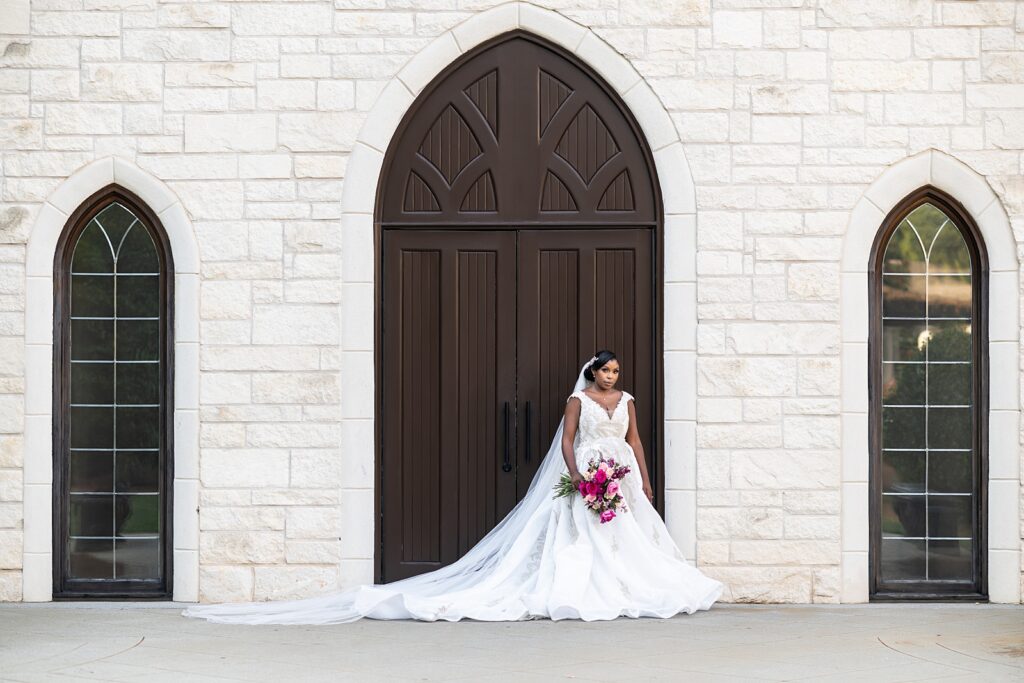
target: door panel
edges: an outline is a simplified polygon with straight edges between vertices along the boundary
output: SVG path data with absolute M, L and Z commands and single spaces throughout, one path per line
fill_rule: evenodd
M 652 231 L 647 229 L 547 230 L 519 231 L 518 345 L 518 401 L 521 410 L 531 407 L 529 436 L 527 440 L 525 413 L 519 422 L 520 446 L 517 473 L 519 495 L 524 494 L 555 432 L 580 365 L 597 350 L 606 348 L 615 351 L 623 368 L 619 386 L 636 397 L 640 437 L 649 455 L 654 455 L 654 375 Z M 647 457 L 647 464 L 657 491 L 656 458 Z
M 479 540 L 515 503 L 515 475 L 502 471 L 504 405 L 515 406 L 514 316 L 501 314 L 515 309 L 515 233 L 505 232 L 434 231 L 383 231 L 384 335 L 382 482 L 383 580 L 396 580 L 450 564 Z

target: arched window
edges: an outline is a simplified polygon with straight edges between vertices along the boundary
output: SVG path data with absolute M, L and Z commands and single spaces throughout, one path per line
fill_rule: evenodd
M 94 195 L 71 217 L 56 256 L 55 364 L 54 497 L 54 597 L 159 597 L 169 595 L 171 584 L 171 372 L 172 326 L 170 302 L 173 277 L 166 238 L 156 217 L 132 194 L 113 186 Z
M 872 593 L 874 597 L 985 595 L 984 478 L 986 439 L 986 258 L 980 235 L 969 215 L 955 200 L 932 188 L 924 188 L 905 199 L 890 215 L 876 241 L 872 278 L 871 394 L 872 398 Z

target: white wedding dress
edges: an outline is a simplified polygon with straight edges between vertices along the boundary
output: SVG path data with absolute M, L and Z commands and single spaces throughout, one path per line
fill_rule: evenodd
M 362 618 L 386 619 L 511 621 L 535 618 L 605 620 L 621 617 L 666 617 L 710 608 L 722 592 L 722 585 L 688 564 L 667 531 L 666 526 L 644 494 L 635 456 L 625 439 L 629 421 L 627 404 L 633 397 L 625 393 L 611 414 L 581 391 L 587 386 L 582 371 L 571 396 L 582 401 L 574 452 L 581 473 L 591 459 L 602 455 L 633 468 L 620 484 L 629 510 L 604 525 L 578 496 L 554 499 L 552 488 L 566 469 L 561 452 L 562 423 L 524 499 L 486 536 L 456 563 L 426 574 L 383 585 L 368 585 L 335 594 L 293 601 L 195 606 L 184 611 L 184 615 L 224 623 L 251 624 L 328 624 L 349 622 Z

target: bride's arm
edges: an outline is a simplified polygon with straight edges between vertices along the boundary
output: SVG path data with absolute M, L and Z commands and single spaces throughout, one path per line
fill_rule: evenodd
M 567 402 L 564 415 L 563 433 L 561 447 L 564 460 L 573 483 L 577 484 L 583 479 L 577 468 L 574 451 L 574 441 L 578 427 L 582 401 L 578 398 L 570 398 Z
M 629 424 L 626 436 L 626 440 L 633 450 L 640 471 L 644 493 L 653 503 L 653 490 L 651 486 L 646 465 L 646 460 L 643 448 L 637 427 L 637 421 L 635 408 L 633 399 L 628 401 Z

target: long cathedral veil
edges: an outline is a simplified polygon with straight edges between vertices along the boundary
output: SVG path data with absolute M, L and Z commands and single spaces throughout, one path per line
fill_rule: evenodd
M 299 600 L 269 602 L 194 606 L 184 610 L 183 615 L 224 623 L 263 624 L 325 624 L 351 622 L 364 617 L 377 618 L 410 618 L 407 603 L 442 596 L 470 595 L 476 589 L 500 584 L 500 561 L 521 536 L 529 523 L 554 504 L 552 489 L 565 468 L 561 445 L 564 429 L 564 417 L 560 422 L 547 452 L 525 495 L 500 523 L 496 526 L 465 555 L 453 564 L 431 572 L 384 585 L 362 586 L 342 592 Z M 571 393 L 584 389 L 591 383 L 583 376 L 588 364 L 582 367 Z

